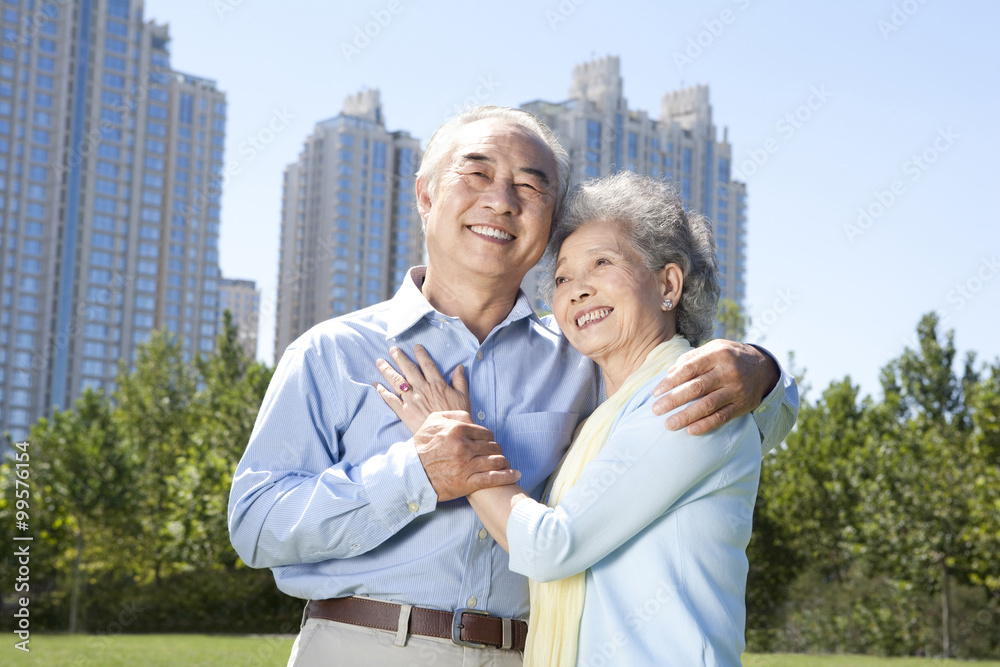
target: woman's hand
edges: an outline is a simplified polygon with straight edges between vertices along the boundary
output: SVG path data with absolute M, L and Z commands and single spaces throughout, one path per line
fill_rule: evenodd
M 409 359 L 402 351 L 395 347 L 390 348 L 390 355 L 401 371 L 402 375 L 383 359 L 376 359 L 376 366 L 396 393 L 378 384 L 374 385 L 381 397 L 414 435 L 431 413 L 457 410 L 471 413 L 471 405 L 463 366 L 459 365 L 453 373 L 451 385 L 443 378 L 436 365 L 422 346 L 415 344 L 414 349 L 419 366 Z

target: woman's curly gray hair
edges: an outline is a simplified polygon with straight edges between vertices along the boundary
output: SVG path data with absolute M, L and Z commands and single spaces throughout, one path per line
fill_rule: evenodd
M 557 227 L 549 244 L 546 296 L 551 304 L 554 287 L 554 266 L 563 242 L 576 230 L 589 223 L 619 224 L 626 233 L 634 250 L 649 270 L 657 272 L 670 263 L 678 264 L 683 274 L 682 295 L 676 307 L 677 329 L 694 347 L 711 338 L 720 294 L 720 284 L 715 242 L 711 222 L 703 216 L 684 209 L 683 202 L 667 182 L 626 171 L 611 176 L 587 181 L 575 187 L 568 195 Z

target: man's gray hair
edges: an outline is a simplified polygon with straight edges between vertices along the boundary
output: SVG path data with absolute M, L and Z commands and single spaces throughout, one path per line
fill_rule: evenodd
M 546 296 L 551 304 L 554 287 L 554 268 L 561 246 L 568 236 L 587 223 L 618 224 L 625 232 L 632 248 L 650 271 L 658 272 L 671 262 L 677 264 L 683 272 L 682 295 L 676 307 L 677 331 L 695 347 L 712 336 L 720 293 L 719 275 L 715 242 L 711 222 L 703 216 L 684 209 L 683 202 L 665 181 L 623 171 L 613 176 L 590 180 L 574 188 L 567 198 L 559 226 L 549 243 Z
M 555 197 L 550 235 L 555 230 L 568 188 L 570 172 L 570 158 L 552 131 L 533 114 L 519 109 L 487 105 L 473 108 L 449 120 L 439 127 L 429 141 L 416 175 L 423 180 L 432 199 L 435 197 L 442 166 L 451 156 L 455 135 L 460 128 L 474 122 L 487 119 L 497 119 L 517 125 L 527 130 L 539 138 L 552 151 L 557 167 Z

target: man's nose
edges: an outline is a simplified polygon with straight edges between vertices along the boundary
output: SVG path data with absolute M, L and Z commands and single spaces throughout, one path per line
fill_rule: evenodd
M 510 180 L 497 178 L 491 183 L 485 194 L 485 198 L 484 205 L 493 210 L 495 214 L 500 215 L 515 214 L 520 212 L 520 203 L 514 183 Z

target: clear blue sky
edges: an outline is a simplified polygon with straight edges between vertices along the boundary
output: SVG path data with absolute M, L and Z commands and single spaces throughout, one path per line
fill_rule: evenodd
M 936 309 L 955 330 L 959 350 L 978 350 L 981 360 L 1000 357 L 1000 219 L 988 202 L 996 200 L 1000 107 L 1000 53 L 995 34 L 1000 4 L 985 0 L 951 3 L 929 0 L 811 3 L 726 0 L 704 3 L 580 0 L 496 3 L 387 1 L 266 3 L 261 0 L 149 0 L 145 17 L 171 25 L 173 67 L 214 80 L 229 97 L 226 161 L 239 160 L 242 169 L 225 187 L 222 210 L 221 264 L 224 276 L 257 280 L 265 304 L 259 348 L 261 358 L 272 362 L 282 171 L 297 155 L 316 122 L 337 115 L 346 96 L 365 88 L 380 88 L 389 130 L 406 129 L 425 142 L 444 118 L 488 80 L 493 89 L 482 102 L 514 106 L 533 99 L 564 100 L 574 64 L 610 54 L 620 56 L 628 105 L 658 118 L 662 94 L 686 85 L 710 84 L 715 124 L 729 129 L 735 167 L 745 173 L 749 197 L 748 310 L 756 325 L 755 338 L 782 358 L 793 350 L 815 392 L 847 374 L 868 393 L 878 393 L 878 368 L 903 351 L 922 313 Z M 277 111 L 294 117 L 259 153 L 243 143 L 266 127 Z M 345 51 L 365 24 L 380 17 L 385 24 L 357 53 Z M 869 210 L 870 218 L 859 220 L 858 208 Z

